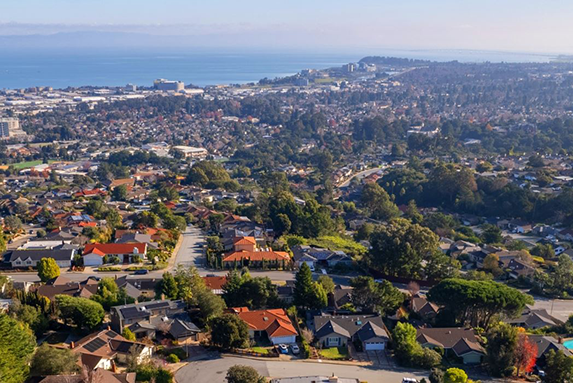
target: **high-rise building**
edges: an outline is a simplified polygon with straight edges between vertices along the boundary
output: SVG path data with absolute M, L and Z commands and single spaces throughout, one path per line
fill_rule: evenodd
M 185 86 L 183 82 L 179 81 L 171 81 L 164 79 L 158 79 L 154 81 L 154 85 L 155 89 L 165 91 L 172 91 L 179 92 L 184 90 Z
M 0 137 L 5 138 L 6 138 L 10 137 L 10 133 L 13 132 L 18 131 L 20 130 L 20 126 L 19 121 L 17 118 L 0 118 Z

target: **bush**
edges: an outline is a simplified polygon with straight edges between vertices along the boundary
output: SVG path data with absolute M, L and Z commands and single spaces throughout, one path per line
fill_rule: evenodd
M 171 354 L 167 356 L 167 362 L 172 363 L 178 363 L 180 362 L 180 358 L 175 354 Z
M 434 350 L 427 348 L 423 348 L 421 352 L 416 354 L 413 361 L 415 365 L 421 368 L 428 369 L 436 366 L 440 364 L 442 360 L 442 356 Z
M 309 343 L 305 340 L 303 339 L 301 342 L 301 357 L 304 359 L 308 359 L 311 355 L 311 349 Z
M 121 267 L 113 266 L 104 266 L 102 267 L 98 267 L 98 271 L 101 272 L 112 272 L 121 271 Z
M 188 356 L 184 349 L 180 348 L 174 348 L 167 351 L 170 355 L 175 355 L 178 359 L 183 360 L 187 359 Z

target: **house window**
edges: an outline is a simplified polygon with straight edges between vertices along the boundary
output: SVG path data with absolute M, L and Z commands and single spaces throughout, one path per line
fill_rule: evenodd
M 28 260 L 27 262 L 26 260 L 26 264 L 30 265 L 31 263 L 32 265 L 32 261 Z

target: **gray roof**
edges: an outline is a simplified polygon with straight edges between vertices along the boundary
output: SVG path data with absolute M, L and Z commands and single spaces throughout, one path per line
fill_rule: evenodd
M 315 337 L 320 338 L 328 335 L 334 333 L 350 338 L 356 335 L 363 341 L 376 337 L 381 337 L 388 338 L 381 317 L 374 315 L 348 315 L 336 316 L 324 315 L 314 317 L 315 330 L 316 328 Z
M 558 342 L 558 340 L 551 336 L 537 335 L 529 335 L 529 340 L 533 342 L 537 345 L 538 355 L 537 353 L 537 358 L 541 357 L 551 350 L 557 351 L 561 351 L 567 356 L 573 356 L 570 350 L 569 350 L 564 346 Z
M 75 249 L 38 249 L 34 250 L 16 250 L 12 251 L 8 258 L 8 262 L 12 262 L 19 258 L 23 260 L 30 258 L 34 261 L 39 261 L 43 258 L 52 258 L 57 261 L 66 261 L 71 260 L 75 252 Z

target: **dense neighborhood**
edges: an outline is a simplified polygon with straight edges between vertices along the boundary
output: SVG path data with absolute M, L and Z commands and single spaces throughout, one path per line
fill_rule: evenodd
M 0 209 L 2 221 L 0 276 L 0 382 L 190 382 L 195 375 L 210 376 L 209 362 L 217 358 L 234 362 L 223 375 L 230 383 L 287 382 L 361 382 L 374 370 L 385 382 L 394 372 L 403 378 L 435 383 L 493 381 L 491 377 L 557 383 L 573 373 L 573 224 L 573 127 L 570 64 L 464 64 L 368 57 L 356 63 L 325 70 L 304 70 L 294 76 L 237 86 L 163 88 L 161 81 L 149 88 L 124 87 L 0 90 L 0 115 L 19 129 L 0 143 Z M 288 375 L 260 374 L 261 366 L 291 365 Z M 308 374 L 327 365 L 333 371 Z

